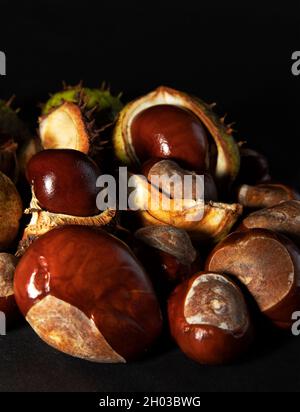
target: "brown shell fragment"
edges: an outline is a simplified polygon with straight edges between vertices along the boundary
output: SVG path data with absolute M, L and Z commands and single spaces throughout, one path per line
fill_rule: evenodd
M 87 317 L 82 311 L 66 302 L 51 295 L 48 295 L 43 299 L 32 307 L 27 314 L 26 319 L 31 325 L 40 338 L 54 348 L 70 355 L 94 362 L 105 363 L 126 363 L 125 359 L 114 351 L 103 336 L 92 320 Z

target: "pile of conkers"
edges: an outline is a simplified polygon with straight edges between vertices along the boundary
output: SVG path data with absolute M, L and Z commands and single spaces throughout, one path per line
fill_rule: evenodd
M 273 328 L 288 330 L 292 327 L 293 315 L 300 307 L 300 204 L 298 193 L 294 189 L 272 179 L 267 159 L 254 150 L 237 143 L 232 135 L 233 129 L 213 112 L 213 107 L 194 97 L 164 86 L 123 106 L 118 95 L 113 97 L 107 88 L 87 89 L 80 84 L 55 93 L 44 106 L 39 121 L 39 137 L 32 137 L 11 107 L 11 102 L 0 104 L 0 311 L 4 312 L 11 326 L 23 316 L 42 340 L 64 353 L 94 362 L 125 362 L 136 359 L 148 352 L 166 327 L 184 354 L 201 364 L 217 364 L 232 361 L 246 352 L 258 332 L 257 324 L 262 319 Z M 119 211 L 117 207 L 99 211 L 96 205 L 98 177 L 126 164 L 132 177 L 142 175 L 135 198 L 136 205 L 145 205 L 151 192 L 161 201 L 169 197 L 169 209 L 150 207 L 144 210 Z M 186 199 L 175 185 L 168 191 L 162 186 L 154 186 L 151 177 L 155 176 L 178 176 L 181 183 L 186 175 L 192 178 L 191 198 Z M 204 179 L 203 203 L 197 202 L 196 177 L 199 173 Z M 174 207 L 179 201 L 183 204 L 182 211 Z M 23 218 L 21 197 L 26 208 Z

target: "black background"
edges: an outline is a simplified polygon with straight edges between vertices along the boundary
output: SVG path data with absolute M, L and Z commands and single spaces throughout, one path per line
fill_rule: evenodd
M 97 86 L 105 79 L 116 93 L 123 91 L 125 101 L 145 93 L 162 84 L 190 92 L 209 102 L 218 102 L 217 110 L 219 114 L 228 113 L 228 121 L 236 121 L 237 139 L 248 141 L 249 145 L 264 152 L 270 159 L 274 177 L 292 183 L 300 190 L 299 131 L 299 112 L 300 78 L 291 74 L 292 52 L 300 49 L 300 7 L 287 2 L 279 5 L 223 2 L 182 1 L 180 5 L 165 1 L 158 6 L 155 2 L 145 1 L 102 2 L 98 1 L 64 2 L 58 0 L 15 2 L 1 0 L 0 5 L 0 49 L 7 55 L 7 77 L 0 76 L 0 98 L 9 98 L 13 93 L 17 95 L 16 103 L 21 109 L 21 116 L 29 122 L 33 130 L 37 127 L 38 102 L 45 100 L 49 92 L 60 89 L 62 79 L 72 84 L 82 79 L 87 86 Z M 247 358 L 234 365 L 222 367 L 207 367 L 198 365 L 187 359 L 174 348 L 166 348 L 142 361 L 124 366 L 90 364 L 61 354 L 42 344 L 29 328 L 21 327 L 0 338 L 0 390 L 126 391 L 232 391 L 243 390 L 300 391 L 300 379 L 299 338 L 280 338 L 276 335 L 257 343 Z

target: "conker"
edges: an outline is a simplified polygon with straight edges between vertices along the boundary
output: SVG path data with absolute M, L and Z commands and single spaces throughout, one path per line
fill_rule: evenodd
M 95 162 L 82 152 L 70 149 L 50 149 L 39 152 L 30 159 L 27 168 L 27 177 L 29 181 L 33 186 L 34 193 L 41 207 L 49 212 L 65 214 L 75 216 L 91 216 L 96 215 L 99 211 L 96 206 L 96 198 L 98 191 L 96 184 L 97 179 L 101 173 Z
M 243 184 L 238 190 L 238 202 L 244 206 L 250 209 L 259 209 L 267 207 L 271 207 L 284 201 L 300 199 L 300 195 L 293 189 L 288 186 L 282 184 L 276 183 L 268 183 L 264 184 L 261 184 L 254 186 Z
M 210 272 L 200 272 L 177 287 L 169 299 L 168 310 L 171 334 L 183 352 L 192 359 L 203 364 L 219 364 L 229 362 L 242 354 L 248 347 L 252 339 L 252 327 L 247 307 L 243 296 L 239 288 L 226 276 Z
M 19 227 L 19 223 L 23 212 L 22 203 L 20 196 L 13 182 L 4 174 L 0 171 L 0 251 L 5 251 L 9 247 L 11 247 L 18 233 Z
M 15 256 L 7 253 L 0 253 L 0 312 L 3 312 L 5 314 L 7 322 L 11 322 L 18 317 L 19 311 L 15 300 L 13 286 L 13 281 L 15 269 L 17 264 L 18 260 Z
M 248 230 L 235 232 L 229 235 L 215 247 L 208 258 L 206 264 L 206 270 L 223 273 L 235 277 L 245 285 L 255 300 L 261 312 L 267 316 L 273 323 L 282 328 L 289 328 L 292 323 L 292 313 L 300 309 L 300 290 L 299 286 L 300 270 L 300 251 L 292 241 L 285 237 L 265 229 L 252 229 Z
M 244 229 L 260 228 L 272 230 L 278 233 L 285 235 L 293 240 L 298 245 L 300 245 L 300 201 L 294 200 L 289 200 L 291 201 L 284 202 L 269 208 L 261 209 L 251 213 L 245 217 L 240 226 L 239 229 L 243 230 Z
M 133 146 L 136 154 L 141 163 L 155 157 L 163 159 L 170 158 L 175 160 L 185 167 L 196 171 L 208 169 L 208 144 L 206 132 L 200 120 L 190 111 L 184 108 L 173 105 L 162 104 L 150 107 L 140 112 L 133 120 L 131 126 L 131 133 Z
M 144 270 L 130 250 L 124 243 L 102 230 L 81 226 L 70 225 L 54 229 L 39 238 L 31 244 L 17 266 L 14 285 L 16 300 L 20 309 L 36 333 L 48 344 L 68 354 L 96 362 L 125 362 L 141 355 L 148 349 L 159 334 L 162 326 L 161 312 L 151 284 Z
M 143 264 L 154 283 L 158 291 L 168 293 L 176 285 L 200 270 L 201 259 L 193 246 L 188 234 L 183 230 L 171 226 L 163 225 L 161 226 L 148 226 L 140 229 L 135 232 L 135 238 L 140 242 L 135 248 L 135 253 Z

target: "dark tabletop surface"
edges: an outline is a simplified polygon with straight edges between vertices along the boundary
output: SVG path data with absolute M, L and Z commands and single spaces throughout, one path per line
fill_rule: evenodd
M 299 338 L 293 338 L 284 339 L 277 336 L 264 341 L 259 341 L 246 358 L 233 365 L 223 366 L 201 366 L 190 360 L 173 347 L 160 347 L 159 352 L 151 354 L 141 361 L 124 365 L 95 364 L 70 357 L 56 351 L 40 341 L 31 329 L 24 325 L 12 331 L 6 337 L 0 337 L 1 354 L 0 377 L 0 391 L 91 391 L 95 392 L 108 391 L 120 392 L 131 391 L 191 391 L 195 392 L 218 391 L 299 391 L 300 385 L 300 364 L 298 356 L 299 344 Z
M 218 101 L 218 114 L 229 113 L 228 121 L 236 121 L 237 139 L 248 140 L 251 146 L 264 152 L 271 160 L 273 175 L 300 188 L 299 144 L 300 138 L 299 113 L 300 78 L 291 74 L 292 51 L 299 50 L 300 20 L 299 6 L 286 5 L 256 6 L 251 2 L 209 2 L 204 6 L 195 1 L 184 1 L 181 6 L 166 1 L 157 8 L 153 2 L 104 2 L 87 1 L 83 3 L 53 0 L 17 2 L 2 0 L 1 4 L 0 47 L 7 54 L 7 76 L 0 76 L 0 97 L 8 99 L 14 92 L 17 96 L 16 104 L 22 108 L 21 115 L 35 129 L 38 112 L 37 103 L 46 99 L 49 92 L 60 88 L 62 79 L 72 84 L 83 78 L 88 86 L 97 86 L 103 80 L 108 80 L 116 92 L 123 90 L 125 100 L 141 95 L 162 84 L 177 88 L 198 95 L 208 102 Z M 126 365 L 109 365 L 93 364 L 66 356 L 52 349 L 42 342 L 28 326 L 22 325 L 8 332 L 7 336 L 0 337 L 0 391 L 242 391 L 300 391 L 300 360 L 299 353 L 300 337 L 285 338 L 269 332 L 265 338 L 259 339 L 249 355 L 238 363 L 220 367 L 201 366 L 188 359 L 173 346 L 160 343 L 160 348 L 141 361 Z

